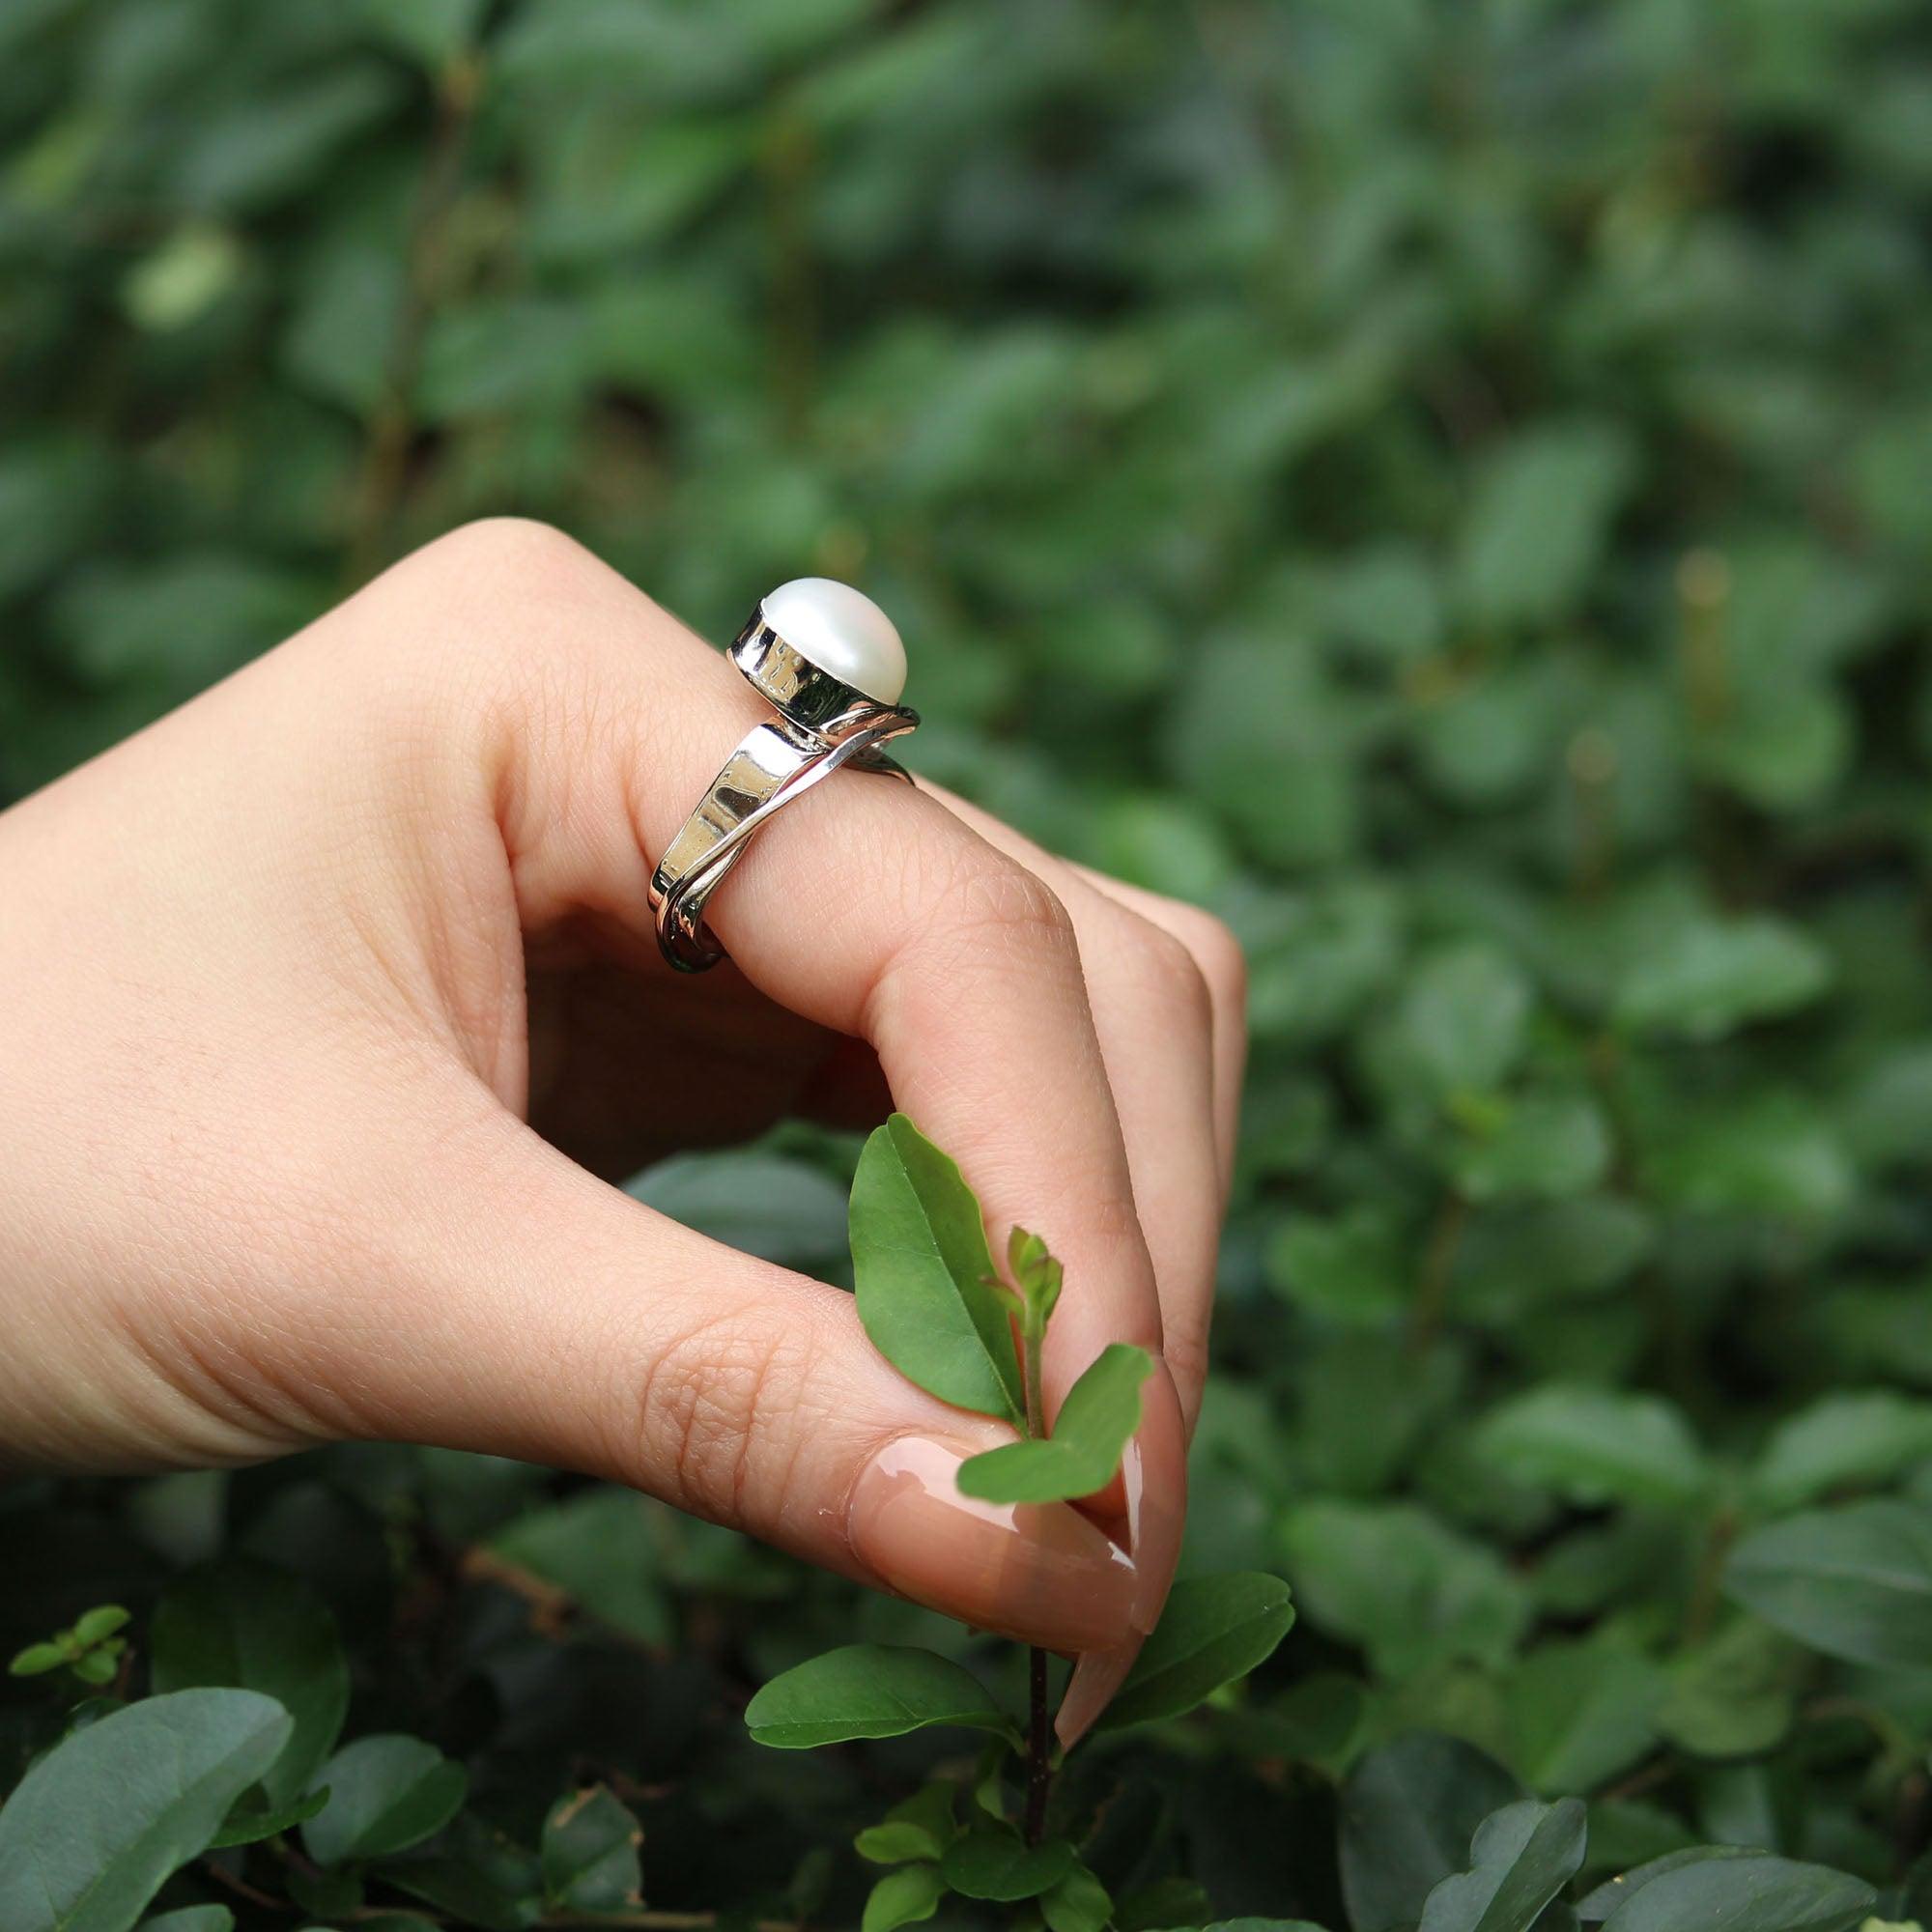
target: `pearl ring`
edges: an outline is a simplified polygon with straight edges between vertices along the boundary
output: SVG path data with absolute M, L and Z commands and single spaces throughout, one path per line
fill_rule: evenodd
M 898 632 L 883 611 L 864 594 L 833 580 L 804 577 L 767 593 L 728 651 L 733 664 L 779 714 L 775 722 L 760 723 L 742 740 L 658 863 L 649 884 L 661 950 L 673 968 L 694 973 L 718 964 L 725 952 L 703 923 L 703 907 L 757 830 L 777 810 L 842 766 L 909 778 L 880 748 L 889 740 L 917 728 L 919 714 L 897 703 L 906 679 L 906 658 Z

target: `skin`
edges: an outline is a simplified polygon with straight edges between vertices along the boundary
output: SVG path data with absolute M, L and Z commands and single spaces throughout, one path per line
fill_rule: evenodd
M 1229 934 L 1205 915 L 1061 863 L 957 799 L 852 775 L 818 788 L 772 820 L 710 908 L 732 962 L 695 980 L 659 961 L 645 889 L 651 864 L 763 704 L 722 657 L 571 541 L 537 525 L 495 521 L 443 537 L 248 668 L 0 818 L 0 1463 L 130 1471 L 254 1461 L 339 1438 L 402 1439 L 525 1458 L 619 1480 L 863 1581 L 1082 1658 L 1061 1721 L 1068 1738 L 1093 1721 L 1158 1611 L 1177 1554 L 1243 1053 L 1241 959 Z M 923 1397 L 871 1350 L 847 1295 L 700 1236 L 626 1198 L 609 1182 L 675 1149 L 735 1141 L 788 1114 L 867 1126 L 895 1102 L 962 1163 L 997 1242 L 1014 1221 L 1045 1234 L 1067 1274 L 1045 1362 L 1049 1409 L 1105 1343 L 1130 1340 L 1164 1355 L 1121 1480 L 1081 1509 L 992 1510 L 955 1496 L 950 1468 L 1006 1432 Z

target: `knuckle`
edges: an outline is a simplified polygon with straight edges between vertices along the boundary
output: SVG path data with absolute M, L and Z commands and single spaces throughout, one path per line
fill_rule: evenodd
M 1171 933 L 1147 923 L 1139 936 L 1137 970 L 1152 1002 L 1164 1011 L 1189 1022 L 1204 1036 L 1212 1026 L 1212 1001 L 1204 967 L 1191 949 Z
M 945 900 L 949 920 L 955 931 L 976 939 L 993 939 L 1003 948 L 1065 957 L 1078 954 L 1073 923 L 1063 901 L 1044 881 L 1023 867 L 990 851 L 964 859 L 954 867 Z
M 728 1315 L 707 1321 L 675 1339 L 647 1369 L 638 1402 L 639 1449 L 647 1487 L 680 1506 L 722 1522 L 745 1523 L 761 1513 L 749 1492 L 753 1477 L 774 1464 L 782 1472 L 781 1442 L 803 1390 L 811 1386 L 811 1345 L 805 1336 Z

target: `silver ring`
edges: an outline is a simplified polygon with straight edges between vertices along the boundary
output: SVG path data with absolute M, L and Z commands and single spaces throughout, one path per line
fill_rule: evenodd
M 911 779 L 881 748 L 919 725 L 919 713 L 895 701 L 903 683 L 904 661 L 896 631 L 874 604 L 847 586 L 825 579 L 803 579 L 768 593 L 726 653 L 743 675 L 775 708 L 777 720 L 755 725 L 739 744 L 655 866 L 649 888 L 661 951 L 672 967 L 693 974 L 716 965 L 726 953 L 703 923 L 704 906 L 756 832 L 777 810 L 842 767 Z

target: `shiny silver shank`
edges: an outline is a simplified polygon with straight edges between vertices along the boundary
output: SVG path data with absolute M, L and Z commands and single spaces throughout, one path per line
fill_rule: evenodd
M 781 713 L 778 721 L 757 724 L 742 740 L 657 864 L 649 885 L 660 947 L 668 962 L 680 971 L 698 972 L 715 965 L 726 955 L 702 920 L 705 905 L 757 830 L 776 810 L 844 765 L 906 779 L 910 776 L 881 750 L 888 741 L 917 728 L 919 714 L 907 707 L 880 703 L 818 670 L 758 618 L 750 622 L 729 653 L 741 671 Z

